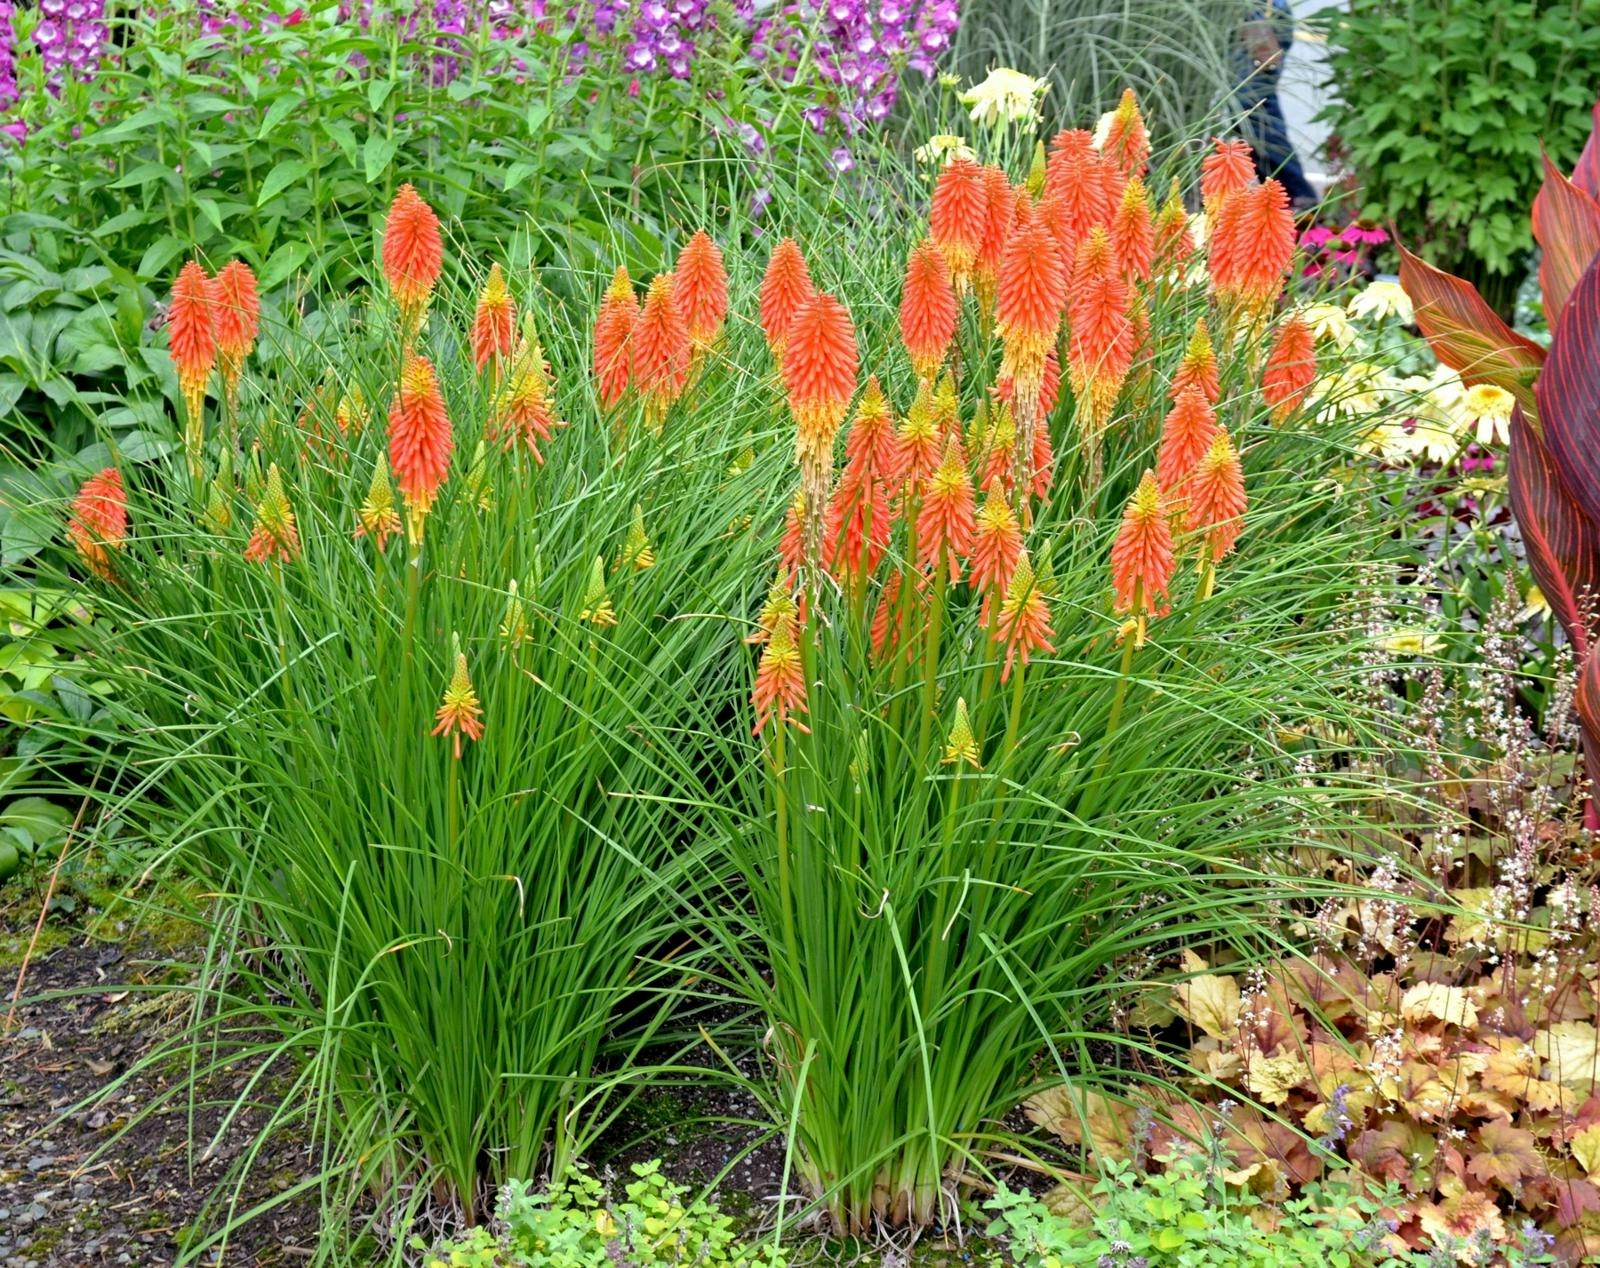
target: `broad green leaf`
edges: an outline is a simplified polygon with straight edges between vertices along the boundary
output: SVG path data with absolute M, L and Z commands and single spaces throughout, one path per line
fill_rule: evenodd
M 293 184 L 303 179 L 311 169 L 310 161 L 303 159 L 286 159 L 281 161 L 271 170 L 261 186 L 256 202 L 257 207 L 263 207 L 273 198 Z

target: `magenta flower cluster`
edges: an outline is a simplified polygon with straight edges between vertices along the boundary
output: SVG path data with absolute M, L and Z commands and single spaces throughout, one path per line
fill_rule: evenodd
M 64 75 L 89 80 L 97 75 L 107 40 L 104 0 L 40 0 L 38 20 L 32 32 L 33 43 L 38 47 L 47 78 L 58 83 Z
M 908 67 L 928 77 L 953 40 L 960 21 L 958 0 L 802 0 L 792 0 L 780 9 L 763 16 L 754 31 L 751 52 L 757 60 L 769 63 L 782 81 L 794 83 L 807 41 L 812 41 L 812 58 L 823 94 L 805 109 L 806 118 L 819 133 L 836 121 L 849 137 L 885 119 L 897 101 L 900 72 Z M 836 163 L 843 170 L 849 156 L 836 153 Z

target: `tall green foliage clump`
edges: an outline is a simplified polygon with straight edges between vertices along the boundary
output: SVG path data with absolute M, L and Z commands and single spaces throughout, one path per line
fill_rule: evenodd
M 1490 4 L 1445 0 L 1352 0 L 1347 9 L 1329 14 L 1327 32 L 1336 94 L 1325 112 L 1339 148 L 1362 184 L 1362 214 L 1395 224 L 1404 240 L 1437 266 L 1472 281 L 1496 310 L 1509 317 L 1533 247 L 1526 211 L 1542 180 L 1541 149 L 1562 169 L 1571 167 L 1583 145 L 1596 92 L 1594 68 L 1600 65 L 1600 0 L 1519 0 Z

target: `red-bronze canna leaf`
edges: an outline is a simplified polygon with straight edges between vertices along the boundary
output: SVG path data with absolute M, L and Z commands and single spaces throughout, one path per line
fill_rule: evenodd
M 1571 293 L 1593 259 L 1600 254 L 1600 203 L 1564 176 L 1546 155 L 1542 155 L 1545 179 L 1532 207 L 1532 231 L 1543 250 L 1539 273 L 1547 321 L 1554 327 Z
M 1591 653 L 1583 663 L 1573 703 L 1580 721 L 1586 772 L 1593 783 L 1595 772 L 1600 772 L 1600 655 Z M 1592 792 L 1584 807 L 1584 826 L 1591 830 L 1600 830 L 1600 808 Z
M 1600 201 L 1600 101 L 1597 101 L 1593 111 L 1593 123 L 1590 135 L 1573 172 L 1572 181 L 1579 189 Z
M 1512 392 L 1531 416 L 1536 410 L 1531 384 L 1544 360 L 1544 350 L 1532 341 L 1514 332 L 1490 307 L 1471 284 L 1427 263 L 1398 244 L 1401 258 L 1400 283 L 1414 304 L 1416 320 L 1440 361 L 1459 372 L 1467 383 L 1492 382 Z
M 1550 352 L 1536 389 L 1541 431 L 1564 486 L 1588 516 L 1592 536 L 1600 525 L 1600 260 L 1592 262 L 1569 296 L 1560 319 L 1554 326 Z

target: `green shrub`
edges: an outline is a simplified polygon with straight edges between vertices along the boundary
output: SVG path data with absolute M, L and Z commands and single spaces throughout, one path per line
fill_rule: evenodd
M 535 1192 L 524 1181 L 512 1181 L 504 1187 L 496 1212 L 496 1232 L 479 1229 L 432 1252 L 425 1268 L 654 1268 L 781 1268 L 787 1259 L 773 1241 L 759 1247 L 737 1240 L 732 1218 L 661 1174 L 659 1161 L 634 1165 L 620 1195 L 585 1169 L 575 1168 L 547 1192 Z
M 1395 223 L 1402 241 L 1442 268 L 1472 280 L 1496 309 L 1509 317 L 1533 244 L 1526 211 L 1543 178 L 1540 148 L 1565 172 L 1576 159 L 1588 130 L 1597 89 L 1592 70 L 1600 63 L 1600 0 L 1512 0 L 1490 4 L 1461 0 L 1354 0 L 1329 20 L 1330 59 L 1338 93 L 1325 112 L 1340 145 L 1363 185 L 1363 214 Z

